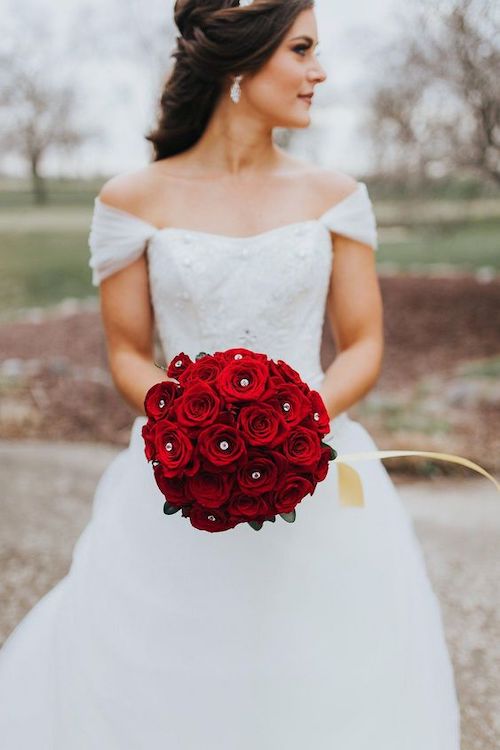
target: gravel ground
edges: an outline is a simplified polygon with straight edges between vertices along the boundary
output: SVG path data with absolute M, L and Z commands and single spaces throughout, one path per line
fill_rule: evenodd
M 446 633 L 453 661 L 462 713 L 462 750 L 496 750 L 500 745 L 500 601 L 498 596 L 500 531 L 500 496 L 486 479 L 474 478 L 459 481 L 442 478 L 409 483 L 396 479 L 403 502 L 410 512 L 427 561 L 430 576 L 441 603 Z M 0 441 L 0 484 L 2 491 L 0 534 L 0 644 L 26 613 L 68 570 L 73 547 L 90 515 L 93 493 L 99 476 L 119 450 L 116 446 L 88 443 L 62 443 L 34 441 Z

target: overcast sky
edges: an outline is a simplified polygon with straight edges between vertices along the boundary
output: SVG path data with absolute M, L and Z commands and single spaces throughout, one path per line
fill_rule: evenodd
M 315 0 L 321 54 L 320 59 L 328 74 L 328 82 L 319 86 L 317 99 L 311 110 L 313 124 L 325 138 L 323 163 L 356 174 L 370 170 L 371 160 L 368 145 L 356 130 L 361 116 L 360 96 L 366 64 L 363 60 L 364 42 L 379 34 L 389 35 L 394 14 L 395 0 Z M 150 119 L 151 95 L 144 83 L 140 70 L 125 61 L 116 63 L 103 69 L 97 61 L 82 68 L 82 86 L 88 103 L 81 117 L 82 124 L 91 129 L 104 129 L 104 141 L 90 143 L 73 159 L 50 158 L 44 163 L 45 173 L 76 172 L 82 175 L 96 173 L 113 174 L 140 166 L 148 162 L 149 147 L 143 138 L 151 124 Z M 20 0 L 0 0 L 0 9 L 7 15 L 21 4 L 39 10 L 42 5 L 56 15 L 57 24 L 63 34 L 67 23 L 78 8 L 94 5 L 102 12 L 112 0 Z M 19 172 L 20 164 L 13 159 L 4 159 L 2 165 L 6 171 Z M 165 13 L 172 19 L 172 0 L 165 0 Z M 329 97 L 331 104 L 328 108 L 322 106 L 322 94 Z M 142 0 L 141 12 L 147 13 L 148 0 Z M 122 9 L 127 9 L 127 0 L 121 0 Z

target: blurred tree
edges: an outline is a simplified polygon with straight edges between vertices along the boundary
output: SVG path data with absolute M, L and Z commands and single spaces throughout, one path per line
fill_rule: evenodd
M 15 153 L 25 159 L 30 169 L 34 199 L 37 204 L 47 203 L 47 193 L 41 169 L 42 160 L 47 151 L 56 147 L 70 150 L 81 144 L 85 139 L 81 132 L 71 125 L 71 117 L 75 107 L 75 91 L 70 87 L 57 88 L 40 80 L 36 81 L 36 76 L 18 66 L 13 65 L 13 60 L 0 55 L 0 67 L 9 72 L 9 81 L 0 94 L 0 109 L 7 110 L 0 128 L 0 146 L 11 154 Z
M 123 63 L 129 63 L 139 74 L 144 86 L 150 94 L 152 106 L 173 61 L 170 60 L 178 31 L 173 20 L 173 0 L 148 0 L 147 8 L 140 0 L 128 0 L 125 4 L 120 0 L 110 0 L 100 5 L 80 0 L 77 6 L 74 28 L 74 41 L 82 60 L 99 60 L 104 75 L 113 76 L 113 68 L 107 70 L 106 63 L 119 61 Z
M 470 171 L 500 186 L 500 5 L 490 0 L 440 0 L 431 4 L 429 0 L 417 0 L 417 6 L 405 11 L 405 16 L 399 18 L 399 29 L 390 41 L 371 48 L 369 69 L 375 72 L 369 83 L 369 112 L 364 128 L 373 139 L 379 174 L 419 181 L 430 176 L 440 176 L 461 170 Z
M 0 145 L 4 156 L 15 156 L 26 163 L 32 179 L 34 201 L 39 204 L 47 203 L 47 193 L 42 168 L 44 156 L 52 149 L 69 153 L 95 134 L 89 131 L 85 132 L 77 122 L 78 90 L 71 73 L 72 56 L 68 50 L 60 50 L 61 34 L 57 34 L 47 13 L 25 2 L 18 2 L 15 13 L 6 18 L 6 29 L 0 40 Z

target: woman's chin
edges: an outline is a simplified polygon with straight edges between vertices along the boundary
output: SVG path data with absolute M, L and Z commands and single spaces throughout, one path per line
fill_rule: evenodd
M 310 126 L 311 122 L 311 117 L 309 113 L 305 113 L 299 118 L 297 118 L 297 122 L 296 123 L 293 127 L 300 129 L 300 128 L 304 129 Z
M 274 127 L 280 127 L 286 129 L 303 129 L 308 127 L 311 123 L 311 118 L 310 113 L 306 112 L 293 117 L 291 117 L 287 120 L 279 123 Z

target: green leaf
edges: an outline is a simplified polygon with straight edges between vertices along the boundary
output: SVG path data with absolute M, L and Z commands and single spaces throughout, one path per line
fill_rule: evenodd
M 196 360 L 200 359 L 208 354 L 207 352 L 200 352 L 196 355 L 195 360 Z
M 167 371 L 168 367 L 163 366 L 155 361 L 154 362 L 155 366 L 156 366 L 164 371 Z
M 296 513 L 295 508 L 292 512 L 288 513 L 280 513 L 280 515 L 283 519 L 289 523 L 293 523 L 296 519 Z
M 321 441 L 321 445 L 329 449 L 331 454 L 329 460 L 335 460 L 336 457 L 337 459 L 338 453 L 330 444 L 323 441 Z
M 253 529 L 257 530 L 257 531 L 261 529 L 263 525 L 263 522 L 251 521 L 248 522 Z
M 165 514 L 170 515 L 174 514 L 180 510 L 181 510 L 181 506 L 175 506 L 171 505 L 167 500 L 164 504 L 163 511 Z

